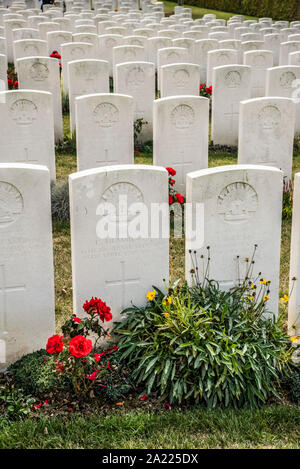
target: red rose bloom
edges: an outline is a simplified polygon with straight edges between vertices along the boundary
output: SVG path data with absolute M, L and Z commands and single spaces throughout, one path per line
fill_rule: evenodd
M 75 316 L 73 318 L 73 322 L 77 323 L 81 323 L 81 319 Z
M 77 358 L 79 358 L 87 356 L 91 351 L 93 346 L 92 347 L 92 342 L 90 339 L 86 339 L 83 335 L 79 335 L 74 337 L 70 340 L 69 347 L 69 353 L 73 356 Z
M 166 169 L 171 176 L 175 176 L 176 175 L 176 171 L 172 168 L 170 167 L 166 167 Z
M 52 335 L 48 340 L 47 344 L 46 349 L 49 354 L 59 353 L 63 351 L 63 336 L 56 335 Z
M 176 193 L 176 198 L 178 203 L 182 204 L 183 202 L 183 197 L 180 193 Z
M 169 195 L 169 205 L 172 205 L 174 201 L 172 197 L 172 196 Z
M 18 88 L 18 81 L 15 81 L 14 83 L 14 87 L 17 88 Z
M 109 321 L 112 319 L 111 308 L 106 305 L 106 303 L 96 297 L 91 297 L 93 298 L 89 301 L 85 301 L 87 302 L 83 305 L 83 309 L 89 314 L 98 314 L 100 319 L 103 323 L 105 321 Z

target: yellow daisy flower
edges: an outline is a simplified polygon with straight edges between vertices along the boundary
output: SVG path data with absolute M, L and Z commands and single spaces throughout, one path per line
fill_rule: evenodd
M 268 282 L 268 280 L 266 279 L 261 279 L 260 282 L 260 284 L 262 284 L 266 285 Z
M 264 296 L 264 301 L 268 301 L 269 300 L 269 296 L 265 295 L 267 296 Z
M 146 296 L 149 301 L 153 301 L 153 298 L 154 300 L 156 294 L 155 290 L 148 292 Z
M 289 300 L 289 296 L 285 294 L 284 296 L 280 298 L 283 302 L 284 300 L 284 303 L 287 303 Z

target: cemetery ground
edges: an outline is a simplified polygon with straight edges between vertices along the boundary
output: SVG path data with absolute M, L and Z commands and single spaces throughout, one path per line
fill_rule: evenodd
M 183 405 L 169 406 L 150 397 L 143 401 L 139 395 L 130 393 L 121 399 L 98 403 L 94 398 L 84 405 L 78 403 L 75 397 L 67 399 L 63 392 L 58 403 L 51 403 L 52 394 L 47 393 L 47 406 L 41 402 L 29 418 L 12 420 L 0 415 L 0 448 L 133 448 L 300 448 L 300 407 L 293 404 L 284 392 L 281 396 L 282 400 L 273 399 L 259 410 L 219 408 L 208 410 L 200 406 L 190 408 Z M 57 332 L 72 313 L 72 295 L 70 229 L 68 221 L 53 221 Z M 74 138 L 70 140 L 69 129 L 69 118 L 64 115 L 64 143 L 56 150 L 57 184 L 65 184 L 70 173 L 76 171 L 76 151 Z M 282 234 L 280 295 L 288 294 L 288 277 L 291 218 L 284 218 Z M 170 268 L 171 280 L 184 279 L 184 239 L 170 239 Z M 236 149 L 210 147 L 209 158 L 209 166 L 235 164 L 237 160 Z M 135 162 L 141 164 L 152 164 L 151 146 L 135 153 Z M 293 166 L 293 173 L 300 171 L 300 141 L 295 143 Z M 286 306 L 281 305 L 280 315 L 286 316 Z M 18 398 L 16 394 L 14 405 L 18 406 Z

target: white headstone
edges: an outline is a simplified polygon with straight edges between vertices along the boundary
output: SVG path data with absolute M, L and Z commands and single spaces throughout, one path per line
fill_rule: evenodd
M 187 58 L 188 58 L 187 49 L 179 47 L 166 47 L 168 48 L 159 49 L 157 53 L 157 87 L 160 91 L 161 87 L 160 76 L 160 70 L 161 66 L 173 63 L 183 63 L 188 61 Z
M 76 128 L 77 150 L 77 163 L 78 171 L 103 166 L 107 166 L 121 164 L 130 164 L 134 162 L 133 131 L 133 98 L 125 95 L 111 94 L 107 94 L 103 93 L 79 97 L 75 99 Z
M 121 94 L 132 96 L 134 100 L 134 121 L 141 118 L 145 123 L 139 136 L 140 140 L 145 141 L 153 140 L 153 102 L 155 98 L 155 64 L 148 62 L 126 62 L 116 65 L 116 71 L 115 92 Z
M 169 269 L 169 241 L 160 231 L 155 239 L 148 229 L 144 236 L 135 236 L 135 225 L 142 218 L 145 227 L 144 214 L 152 227 L 154 217 L 150 216 L 153 205 L 163 204 L 167 220 L 169 219 L 168 196 L 168 172 L 162 168 L 144 165 L 122 165 L 88 170 L 73 174 L 69 176 L 71 215 L 72 256 L 74 310 L 79 317 L 83 315 L 82 304 L 93 296 L 101 298 L 111 309 L 113 320 L 106 325 L 112 327 L 113 321 L 120 321 L 122 311 L 133 304 L 142 307 L 146 302 L 145 295 L 154 285 L 161 289 L 165 289 L 164 278 L 168 283 Z M 104 238 L 103 233 L 108 204 L 115 209 L 116 236 Z
M 55 158 L 54 135 L 53 104 L 52 94 L 46 92 L 27 90 L 14 90 L 0 93 L 0 160 L 1 163 L 22 163 L 42 165 L 47 166 L 50 171 L 51 180 L 55 181 Z
M 287 65 L 285 66 L 275 67 L 267 70 L 266 92 L 266 96 L 275 96 L 282 97 L 293 98 L 295 103 L 296 109 L 296 113 L 295 130 L 296 134 L 300 134 L 300 99 L 299 101 L 300 66 Z
M 61 45 L 61 56 L 63 87 L 64 92 L 68 93 L 69 88 L 68 83 L 68 69 L 67 65 L 70 61 L 86 59 L 91 59 L 96 58 L 95 55 L 94 47 L 91 43 L 75 42 L 66 43 Z
M 196 40 L 195 43 L 195 63 L 196 63 L 201 66 L 200 67 L 200 83 L 206 83 L 207 79 L 207 60 L 208 52 L 212 50 L 215 50 L 219 48 L 219 44 L 217 40 L 211 39 L 203 39 L 201 40 Z
M 61 56 L 61 46 L 62 44 L 72 42 L 72 33 L 67 31 L 48 31 L 47 34 L 48 51 L 50 55 L 53 51 L 57 51 Z
M 165 65 L 161 67 L 161 96 L 162 98 L 170 96 L 185 95 L 183 94 L 190 95 L 199 96 L 200 78 L 200 66 L 196 64 L 184 63 L 179 63 L 177 64 L 173 64 Z
M 103 60 L 105 60 L 109 62 L 110 66 L 110 75 L 112 78 L 113 74 L 113 48 L 122 44 L 123 36 L 119 35 L 114 35 L 104 34 L 106 35 L 102 35 L 98 36 L 98 43 L 99 57 Z
M 266 89 L 266 79 L 267 69 L 273 66 L 273 51 L 264 50 L 259 50 L 257 51 L 248 51 L 244 53 L 244 65 L 250 66 L 252 71 L 251 90 L 251 98 L 264 97 Z
M 177 96 L 158 99 L 154 103 L 153 154 L 153 160 L 154 164 L 175 169 L 177 173 L 176 178 L 176 190 L 183 195 L 185 194 L 185 177 L 188 172 L 208 167 L 208 131 L 209 109 L 209 101 L 207 98 L 191 96 Z
M 69 102 L 70 116 L 70 127 L 72 133 L 75 128 L 75 98 L 80 96 L 98 93 L 109 93 L 109 63 L 106 61 L 90 59 L 80 60 L 69 62 L 68 63 Z
M 47 43 L 46 41 L 35 39 L 26 39 L 14 41 L 13 45 L 14 57 L 14 62 L 16 65 L 18 57 L 19 58 L 37 56 L 48 56 Z
M 272 166 L 281 169 L 287 181 L 291 180 L 295 118 L 295 107 L 293 101 L 287 98 L 271 98 L 266 97 L 244 101 L 240 103 L 239 133 L 238 158 L 238 163 L 243 164 L 260 164 L 266 166 Z
M 208 87 L 212 85 L 213 71 L 214 68 L 220 66 L 238 64 L 238 51 L 231 49 L 219 49 L 213 50 L 208 52 L 207 59 L 207 79 L 206 83 Z
M 213 78 L 212 109 L 212 139 L 214 144 L 236 146 L 238 142 L 239 110 L 240 100 L 250 99 L 251 87 L 251 68 L 243 65 L 228 65 L 214 68 Z
M 48 169 L 44 166 L 17 164 L 0 164 L 0 228 L 1 232 L 0 255 L 0 338 L 5 344 L 5 356 L 0 365 L 2 369 L 22 356 L 45 347 L 48 337 L 55 333 L 54 279 L 53 264 L 50 189 L 50 179 Z
M 217 281 L 221 289 L 228 290 L 240 284 L 248 271 L 255 245 L 257 245 L 253 265 L 253 274 L 249 280 L 255 281 L 259 274 L 271 282 L 270 287 L 269 300 L 267 304 L 268 310 L 276 315 L 278 311 L 278 298 L 280 263 L 281 222 L 282 210 L 282 172 L 275 168 L 252 165 L 231 165 L 212 168 L 188 174 L 187 179 L 187 203 L 193 203 L 192 214 L 195 218 L 196 203 L 201 204 L 205 217 L 199 239 L 203 239 L 203 243 L 198 246 L 197 242 L 187 245 L 186 256 L 186 279 L 192 284 L 192 271 L 197 263 L 200 282 L 204 279 L 208 256 L 210 257 L 209 270 L 209 279 Z M 191 247 L 196 254 L 188 252 Z M 257 291 L 261 287 L 258 282 Z
M 17 63 L 19 86 L 20 89 L 28 89 L 51 92 L 53 95 L 54 121 L 54 133 L 56 142 L 62 140 L 63 136 L 62 113 L 61 95 L 60 78 L 59 63 L 57 59 L 48 57 L 28 57 L 26 58 L 18 59 Z

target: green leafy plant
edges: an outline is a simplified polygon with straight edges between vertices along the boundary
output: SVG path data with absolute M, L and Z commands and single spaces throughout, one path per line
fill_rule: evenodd
M 0 386 L 0 400 L 4 402 L 6 407 L 7 413 L 9 418 L 14 420 L 20 418 L 27 416 L 31 412 L 31 408 L 35 401 L 35 399 L 30 396 L 24 395 L 23 389 L 19 388 L 14 388 L 16 387 L 13 384 L 5 386 Z
M 156 288 L 147 294 L 148 302 L 145 307 L 131 307 L 126 310 L 127 319 L 116 325 L 114 331 L 119 338 L 119 349 L 122 353 L 121 359 L 126 361 L 132 369 L 132 379 L 138 384 L 144 386 L 147 394 L 152 393 L 169 402 L 183 402 L 204 403 L 209 407 L 220 405 L 237 407 L 246 406 L 253 407 L 266 402 L 271 395 L 280 398 L 276 390 L 282 373 L 287 371 L 292 351 L 289 339 L 282 329 L 280 320 L 276 322 L 271 315 L 266 317 L 269 285 L 267 279 L 261 279 L 258 286 L 249 281 L 250 270 L 243 283 L 230 291 L 222 291 L 217 283 L 206 278 L 200 284 L 197 280 L 193 286 L 175 284 L 166 295 Z
M 7 372 L 13 379 L 14 383 L 17 388 L 23 388 L 26 393 L 38 396 L 48 393 L 54 390 L 71 389 L 71 383 L 69 377 L 67 376 L 62 377 L 53 372 L 53 365 L 49 359 L 49 355 L 44 348 L 41 350 L 28 354 L 9 366 Z

